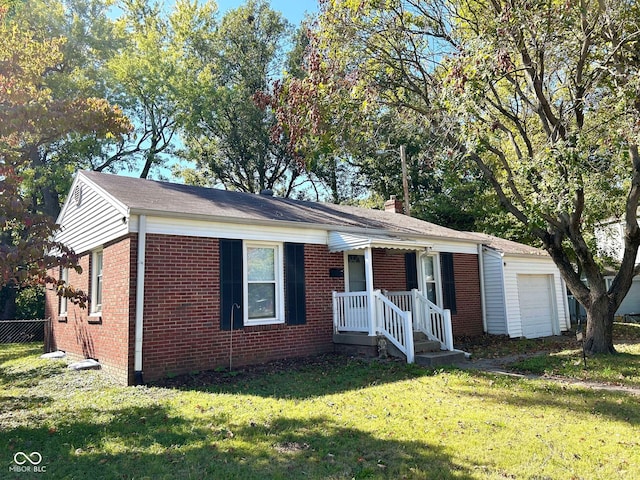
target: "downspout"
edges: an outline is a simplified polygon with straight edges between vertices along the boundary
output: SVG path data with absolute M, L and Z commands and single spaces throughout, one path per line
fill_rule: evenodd
M 137 264 L 136 295 L 136 309 L 135 332 L 134 371 L 134 376 L 135 384 L 139 385 L 143 384 L 142 356 L 143 338 L 144 300 L 145 262 L 146 240 L 146 215 L 139 215 L 138 226 L 138 241 Z
M 483 324 L 483 332 L 487 333 L 488 328 L 487 326 L 486 303 L 485 281 L 484 276 L 483 244 L 479 244 L 477 248 L 478 248 L 479 275 L 480 288 L 481 302 L 482 320 Z

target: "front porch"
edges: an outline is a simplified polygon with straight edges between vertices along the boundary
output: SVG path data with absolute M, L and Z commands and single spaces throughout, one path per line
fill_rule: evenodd
M 392 292 L 378 290 L 357 292 L 333 292 L 334 343 L 338 343 L 371 347 L 377 349 L 380 338 L 387 342 L 391 351 L 395 348 L 410 363 L 414 363 L 417 354 L 436 350 L 454 352 L 450 311 L 439 307 L 433 303 L 419 290 L 414 289 L 410 291 Z

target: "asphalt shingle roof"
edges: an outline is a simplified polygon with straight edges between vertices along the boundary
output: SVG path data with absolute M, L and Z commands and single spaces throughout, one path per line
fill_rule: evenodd
M 489 247 L 508 254 L 521 254 L 539 256 L 548 256 L 548 253 L 544 250 L 527 245 L 482 233 L 473 233 L 474 236 L 478 237 L 483 244 Z
M 98 186 L 127 207 L 134 213 L 148 213 L 157 212 L 165 215 L 206 217 L 220 220 L 252 222 L 266 224 L 290 223 L 306 226 L 322 226 L 334 230 L 342 228 L 353 228 L 365 230 L 375 230 L 405 235 L 443 238 L 481 243 L 481 239 L 474 233 L 458 231 L 397 213 L 349 206 L 298 200 L 180 184 L 94 172 L 82 171 L 81 176 Z

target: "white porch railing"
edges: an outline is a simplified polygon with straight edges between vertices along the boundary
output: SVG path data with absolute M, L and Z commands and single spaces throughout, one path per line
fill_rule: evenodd
M 413 363 L 415 354 L 413 338 L 412 315 L 410 311 L 404 311 L 393 303 L 390 299 L 386 297 L 378 290 L 374 292 L 374 300 L 376 305 L 377 327 L 377 331 L 382 334 L 404 354 L 407 359 L 407 363 Z
M 429 339 L 440 342 L 442 350 L 454 350 L 450 310 L 441 308 L 432 302 L 418 290 L 415 289 L 410 292 L 385 292 L 386 296 L 401 309 L 411 311 L 413 314 L 414 321 L 413 326 L 414 330 L 424 333 Z
M 339 332 L 361 332 L 368 333 L 370 324 L 369 319 L 368 296 L 366 292 L 347 292 L 343 293 L 333 292 L 334 331 Z
M 410 292 L 388 292 L 382 293 L 377 289 L 373 294 L 375 318 L 370 323 L 369 302 L 368 292 L 333 293 L 334 331 L 339 332 L 359 332 L 371 334 L 383 334 L 400 350 L 409 358 L 407 352 L 408 346 L 412 359 L 414 354 L 413 343 L 413 331 L 423 332 L 430 340 L 439 341 L 442 350 L 454 351 L 450 310 L 441 308 L 431 302 L 418 289 Z
M 359 292 L 343 293 L 333 292 L 334 328 L 336 332 L 356 332 L 382 334 L 402 352 L 407 358 L 407 363 L 414 363 L 414 354 L 412 316 L 411 311 L 403 311 L 377 289 L 372 295 L 374 306 L 375 317 L 372 326 L 369 320 L 369 297 L 367 292 Z

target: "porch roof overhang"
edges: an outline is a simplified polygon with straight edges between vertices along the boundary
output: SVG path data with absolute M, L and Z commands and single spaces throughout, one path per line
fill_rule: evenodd
M 340 252 L 363 249 L 368 247 L 371 248 L 394 249 L 407 251 L 428 250 L 432 247 L 431 243 L 425 240 L 421 240 L 397 237 L 392 235 L 342 232 L 336 231 L 331 231 L 328 236 L 328 247 L 331 252 Z

